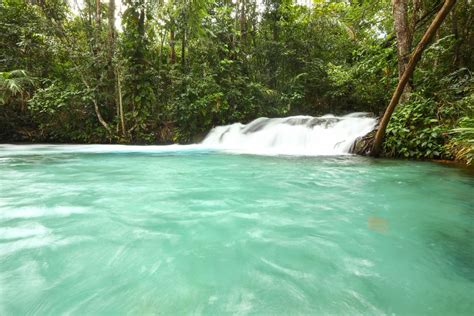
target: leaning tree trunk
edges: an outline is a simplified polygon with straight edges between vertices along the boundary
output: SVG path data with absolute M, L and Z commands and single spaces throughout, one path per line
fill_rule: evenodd
M 446 17 L 455 4 L 457 0 L 445 0 L 444 4 L 425 33 L 415 49 L 403 74 L 392 96 L 390 103 L 386 109 L 377 131 L 371 155 L 375 157 L 379 155 L 386 128 L 388 124 L 392 114 L 402 95 L 405 87 L 411 76 L 412 75 L 418 61 L 420 60 L 422 53 L 435 34 Z

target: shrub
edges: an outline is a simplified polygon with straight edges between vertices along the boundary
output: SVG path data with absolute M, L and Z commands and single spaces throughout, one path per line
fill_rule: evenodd
M 448 149 L 452 152 L 456 160 L 463 161 L 469 165 L 473 162 L 474 158 L 474 117 L 465 117 L 459 121 L 459 127 L 455 128 L 450 132 L 455 135 L 452 140 L 448 145 Z
M 413 94 L 407 103 L 400 105 L 395 111 L 387 128 L 386 137 L 384 144 L 385 153 L 390 157 L 409 158 L 423 159 L 444 158 L 448 158 L 450 154 L 444 146 L 447 140 L 447 135 L 448 129 L 440 124 L 437 114 L 437 107 L 435 102 L 422 96 Z

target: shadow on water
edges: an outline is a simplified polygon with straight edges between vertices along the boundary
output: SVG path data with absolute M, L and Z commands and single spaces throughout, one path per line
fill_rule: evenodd
M 474 228 L 469 228 L 459 229 L 449 232 L 445 230 L 439 230 L 433 233 L 430 237 L 430 247 L 433 251 L 442 253 L 453 265 L 451 268 L 457 275 L 470 281 L 470 282 L 474 282 Z M 474 214 L 470 214 L 472 221 L 474 224 Z

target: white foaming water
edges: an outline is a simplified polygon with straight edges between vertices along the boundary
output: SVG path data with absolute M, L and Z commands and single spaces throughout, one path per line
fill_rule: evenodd
M 142 146 L 130 145 L 52 145 L 48 144 L 22 145 L 0 144 L 0 163 L 9 161 L 11 155 L 18 156 L 77 153 L 162 153 L 223 151 L 234 153 L 265 155 L 300 155 L 305 156 L 338 155 L 349 154 L 351 146 L 357 138 L 366 134 L 373 130 L 377 122 L 375 118 L 369 116 L 365 113 L 353 113 L 348 115 L 339 117 L 331 115 L 327 115 L 319 117 L 303 116 L 295 116 L 283 118 L 259 118 L 247 124 L 236 123 L 229 125 L 216 127 L 210 131 L 202 143 L 189 145 L 146 145 Z
M 88 212 L 86 208 L 78 207 L 59 206 L 55 207 L 39 207 L 17 208 L 4 208 L 0 207 L 0 220 L 16 219 L 19 218 L 25 219 L 47 217 L 66 217 L 75 214 L 80 214 Z
M 369 116 L 365 113 L 353 113 L 348 115 L 339 117 L 327 115 L 321 117 L 301 116 L 295 116 L 283 118 L 259 118 L 245 125 L 240 123 L 217 127 L 210 131 L 202 144 L 206 146 L 233 152 L 268 155 L 306 155 L 310 156 L 327 155 L 341 155 L 348 154 L 352 145 L 357 138 L 366 134 L 373 130 L 377 122 L 375 118 Z

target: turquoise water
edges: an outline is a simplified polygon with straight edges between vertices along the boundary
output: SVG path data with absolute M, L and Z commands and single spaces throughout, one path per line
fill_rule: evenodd
M 131 151 L 103 149 L 76 150 L 72 147 L 62 148 L 0 146 L 0 315 L 115 314 L 202 314 L 206 315 L 239 314 L 261 314 L 467 315 L 474 313 L 474 177 L 465 171 L 432 163 L 378 160 L 350 156 L 330 157 L 269 157 L 227 154 L 191 147 Z

